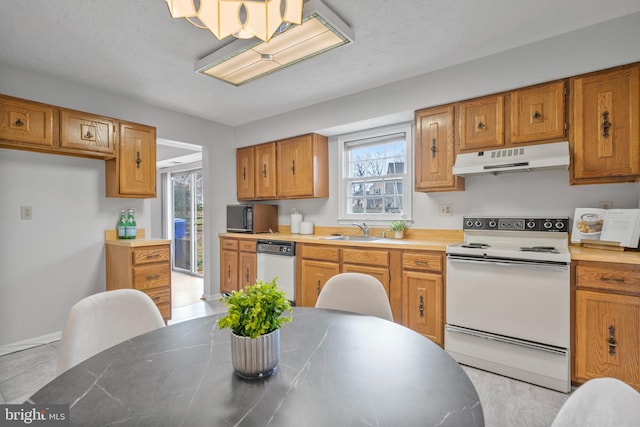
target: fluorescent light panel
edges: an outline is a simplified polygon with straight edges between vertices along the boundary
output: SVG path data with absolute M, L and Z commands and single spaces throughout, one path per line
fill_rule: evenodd
M 313 10 L 306 13 L 301 25 L 297 25 L 274 37 L 267 43 L 256 40 L 241 40 L 235 41 L 204 58 L 196 64 L 196 71 L 238 86 L 273 72 L 352 41 L 354 36 L 349 28 L 323 4 L 316 0 L 307 2 Z M 330 17 L 337 25 L 330 22 Z

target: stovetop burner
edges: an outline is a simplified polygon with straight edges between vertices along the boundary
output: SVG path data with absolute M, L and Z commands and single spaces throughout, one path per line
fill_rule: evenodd
M 559 252 L 555 247 L 551 246 L 533 246 L 529 247 L 520 247 L 520 250 L 524 252 L 533 252 L 552 253 L 559 253 Z
M 478 243 L 471 242 L 461 245 L 461 247 L 466 248 L 485 249 L 489 247 L 490 247 L 490 245 L 486 243 Z

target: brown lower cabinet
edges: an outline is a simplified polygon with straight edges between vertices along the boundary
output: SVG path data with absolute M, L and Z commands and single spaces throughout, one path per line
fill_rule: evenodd
M 575 265 L 575 358 L 574 382 L 581 383 L 593 378 L 606 377 L 618 378 L 640 391 L 640 266 L 620 264 L 578 261 Z
M 220 293 L 228 293 L 239 290 L 255 283 L 257 275 L 257 269 L 256 240 L 252 239 L 241 239 L 224 237 L 220 239 Z

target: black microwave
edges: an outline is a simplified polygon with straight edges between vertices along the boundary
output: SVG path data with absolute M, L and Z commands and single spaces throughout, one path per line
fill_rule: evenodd
M 278 205 L 262 204 L 243 204 L 239 205 L 227 205 L 227 232 L 253 233 L 257 233 L 278 232 Z

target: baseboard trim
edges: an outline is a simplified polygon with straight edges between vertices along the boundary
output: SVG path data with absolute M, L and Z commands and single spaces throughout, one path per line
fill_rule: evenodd
M 219 300 L 222 296 L 222 294 L 218 293 L 214 294 L 203 294 L 204 299 L 207 301 Z
M 61 339 L 62 331 L 58 331 L 56 332 L 22 341 L 1 346 L 0 347 L 0 356 L 2 356 L 35 347 L 53 342 L 59 341 Z

